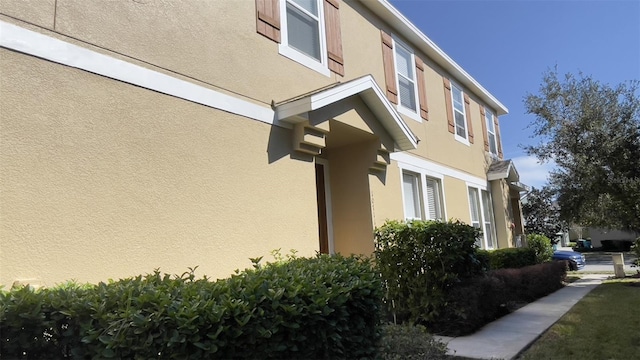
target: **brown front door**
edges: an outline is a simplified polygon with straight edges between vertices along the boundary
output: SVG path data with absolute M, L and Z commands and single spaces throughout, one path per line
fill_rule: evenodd
M 320 253 L 325 254 L 329 254 L 329 240 L 328 231 L 327 214 L 326 191 L 324 165 L 316 163 L 315 165 L 315 169 L 317 196 L 318 222 L 319 244 Z

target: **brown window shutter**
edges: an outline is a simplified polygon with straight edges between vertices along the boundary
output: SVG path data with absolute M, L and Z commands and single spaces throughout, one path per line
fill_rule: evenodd
M 450 133 L 455 134 L 455 125 L 453 115 L 453 108 L 451 90 L 451 84 L 448 78 L 443 77 L 444 91 L 445 95 L 446 115 L 447 113 L 448 130 Z
M 257 24 L 257 32 L 276 42 L 281 43 L 279 0 L 256 0 Z
M 496 135 L 496 139 L 498 152 L 498 157 L 501 159 L 503 159 L 503 154 L 500 137 L 500 132 L 497 114 L 495 117 L 494 115 L 494 123 Z
M 479 108 L 480 108 L 481 120 L 482 129 L 484 144 L 484 149 L 485 151 L 489 151 L 489 145 L 487 129 L 486 124 L 486 114 L 484 106 L 480 105 Z
M 386 89 L 386 93 L 389 100 L 390 101 L 395 104 L 398 104 L 398 94 L 395 76 L 395 70 L 393 48 L 393 44 L 392 39 L 390 35 L 381 30 L 382 45 L 383 57 L 383 63 L 385 75 Z
M 329 69 L 335 73 L 344 76 L 344 66 L 342 46 L 341 35 L 339 9 L 339 0 L 325 0 L 324 3 L 325 21 L 327 45 L 328 61 Z
M 425 84 L 424 67 L 424 63 L 419 57 L 415 56 L 416 70 L 417 78 L 416 78 L 418 85 L 418 91 L 420 107 L 420 114 L 423 119 L 427 121 L 429 120 L 428 111 L 426 91 Z
M 471 144 L 475 143 L 474 142 L 474 136 L 471 117 L 470 106 L 470 100 L 469 96 L 465 93 L 464 92 L 465 114 L 467 125 L 467 129 L 468 139 Z

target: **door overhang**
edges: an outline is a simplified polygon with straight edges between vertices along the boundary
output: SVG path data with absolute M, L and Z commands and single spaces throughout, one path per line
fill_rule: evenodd
M 520 192 L 526 191 L 530 191 L 532 189 L 528 186 L 520 182 L 519 173 L 518 173 L 512 160 L 503 160 L 501 161 L 496 161 L 491 164 L 487 172 L 487 180 L 490 181 L 501 180 L 503 179 L 507 181 L 509 188 Z
M 419 140 L 404 121 L 395 108 L 387 99 L 384 94 L 371 75 L 367 75 L 344 83 L 339 83 L 307 93 L 274 105 L 276 121 L 292 125 L 294 130 L 294 146 L 296 150 L 311 153 L 316 152 L 324 147 L 326 134 L 330 131 L 328 121 L 322 124 L 308 124 L 312 112 L 332 105 L 347 104 L 356 96 L 362 100 L 395 143 L 395 148 L 402 151 L 416 149 Z M 387 149 L 392 152 L 396 149 Z

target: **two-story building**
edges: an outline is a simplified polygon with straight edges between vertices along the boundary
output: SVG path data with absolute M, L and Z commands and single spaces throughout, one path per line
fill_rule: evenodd
M 309 256 L 317 252 L 370 254 L 374 248 L 372 230 L 388 219 L 458 219 L 483 229 L 482 248 L 515 247 L 523 231 L 519 193 L 523 189 L 512 161 L 503 159 L 498 116 L 508 113 L 505 107 L 386 0 L 241 0 L 237 1 L 83 0 L 2 0 L 0 4 L 0 281 L 5 286 L 17 281 L 50 286 L 68 279 L 93 282 L 159 270 L 177 274 L 199 265 L 198 274 L 217 278 L 250 265 L 249 258 L 267 255 L 274 249 Z

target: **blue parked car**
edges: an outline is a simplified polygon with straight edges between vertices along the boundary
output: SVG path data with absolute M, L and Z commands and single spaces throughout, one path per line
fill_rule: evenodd
M 586 260 L 584 255 L 578 252 L 572 251 L 558 250 L 553 253 L 552 260 L 568 260 L 569 264 L 569 270 L 578 270 L 584 268 L 586 264 Z

